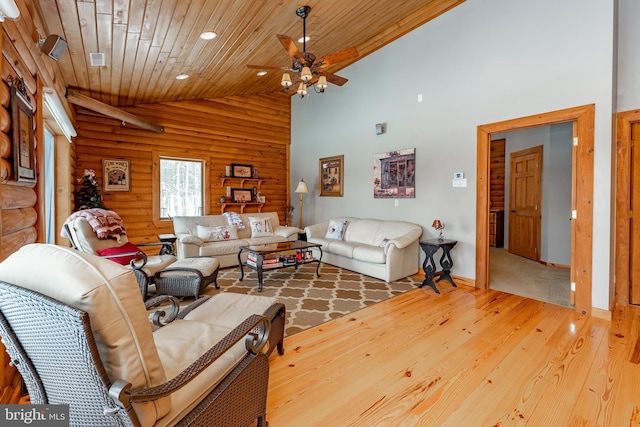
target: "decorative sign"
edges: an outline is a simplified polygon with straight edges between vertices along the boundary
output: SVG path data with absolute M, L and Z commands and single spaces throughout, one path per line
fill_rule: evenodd
M 129 160 L 103 159 L 103 173 L 104 191 L 130 191 L 130 164 Z

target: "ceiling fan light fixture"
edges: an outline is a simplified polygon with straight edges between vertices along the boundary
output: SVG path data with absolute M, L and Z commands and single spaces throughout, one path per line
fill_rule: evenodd
M 322 94 L 327 87 L 327 81 L 326 76 L 322 75 L 319 78 L 317 83 L 316 84 L 317 87 Z
M 288 73 L 284 73 L 281 80 L 281 85 L 286 88 L 289 88 L 291 85 L 292 87 L 292 81 L 290 76 Z
M 313 76 L 309 67 L 305 66 L 302 70 L 300 76 L 300 77 L 305 83 L 312 79 Z
M 297 94 L 301 97 L 299 98 L 304 98 L 305 95 L 307 95 L 307 87 L 305 83 L 301 82 L 298 87 L 297 92 Z

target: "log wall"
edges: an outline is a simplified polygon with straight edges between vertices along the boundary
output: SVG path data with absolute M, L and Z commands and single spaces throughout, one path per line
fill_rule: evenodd
M 137 116 L 164 126 L 164 133 L 157 133 L 122 124 L 120 121 L 81 110 L 77 113 L 76 176 L 81 177 L 85 169 L 93 169 L 96 173 L 105 206 L 121 215 L 131 242 L 138 243 L 157 241 L 157 234 L 174 232 L 171 220 L 160 221 L 154 218 L 154 160 L 161 156 L 204 160 L 208 167 L 205 214 L 221 214 L 220 196 L 226 195 L 226 186 L 240 188 L 240 179 L 227 180 L 223 185 L 220 177 L 231 163 L 248 164 L 258 168 L 259 176 L 264 180 L 259 191 L 267 200 L 261 211 L 278 211 L 281 223 L 284 223 L 284 207 L 288 200 L 290 124 L 290 98 L 282 94 L 229 97 L 217 99 L 143 105 L 124 109 Z M 102 159 L 125 159 L 131 161 L 130 192 L 105 192 L 102 165 Z M 244 213 L 257 212 L 259 206 L 247 205 Z M 227 211 L 240 211 L 240 205 L 226 206 Z M 253 188 L 254 183 L 245 183 L 245 188 Z M 76 191 L 81 187 L 76 181 Z
M 0 262 L 24 245 L 43 241 L 43 234 L 39 232 L 43 228 L 44 218 L 41 214 L 42 207 L 38 197 L 44 186 L 44 182 L 40 179 L 43 154 L 38 145 L 43 138 L 43 121 L 40 95 L 44 86 L 51 88 L 58 93 L 59 98 L 64 99 L 65 85 L 58 66 L 54 61 L 41 53 L 37 42 L 38 34 L 46 34 L 41 18 L 36 15 L 33 0 L 16 0 L 21 16 L 15 21 L 7 19 L 0 26 L 0 48 L 2 55 L 0 62 L 0 152 Z M 34 113 L 34 128 L 36 171 L 36 183 L 25 184 L 16 182 L 13 175 L 13 144 L 12 139 L 10 90 L 6 82 L 19 78 L 23 79 Z M 22 396 L 21 379 L 15 368 L 8 364 L 9 360 L 2 344 L 0 344 L 0 403 L 28 403 L 28 396 Z M 73 119 L 73 110 L 67 105 L 67 112 Z
M 490 208 L 493 210 L 503 210 L 505 201 L 505 175 L 506 171 L 505 166 L 505 139 L 500 139 L 498 140 L 491 141 L 490 152 Z

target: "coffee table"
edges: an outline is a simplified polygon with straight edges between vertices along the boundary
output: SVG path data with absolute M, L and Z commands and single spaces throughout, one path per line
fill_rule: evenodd
M 240 246 L 238 254 L 238 262 L 241 274 L 240 280 L 242 281 L 244 277 L 244 266 L 256 271 L 258 276 L 258 291 L 261 292 L 263 285 L 263 271 L 268 270 L 266 271 L 295 266 L 297 271 L 299 265 L 310 263 L 317 263 L 316 272 L 316 276 L 320 277 L 319 271 L 322 255 L 322 245 L 299 240 L 259 245 Z M 320 258 L 314 258 L 307 254 L 311 248 L 317 248 L 320 252 Z M 241 255 L 244 252 L 248 252 L 248 258 L 247 262 L 242 262 Z

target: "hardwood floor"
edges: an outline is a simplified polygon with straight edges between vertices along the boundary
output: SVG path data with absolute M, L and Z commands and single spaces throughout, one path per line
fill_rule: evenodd
M 294 426 L 640 426 L 640 307 L 616 309 L 611 322 L 577 314 L 571 309 L 496 291 L 443 285 L 439 296 L 428 289 L 418 289 L 286 338 L 284 356 L 272 357 L 267 412 L 270 427 Z

